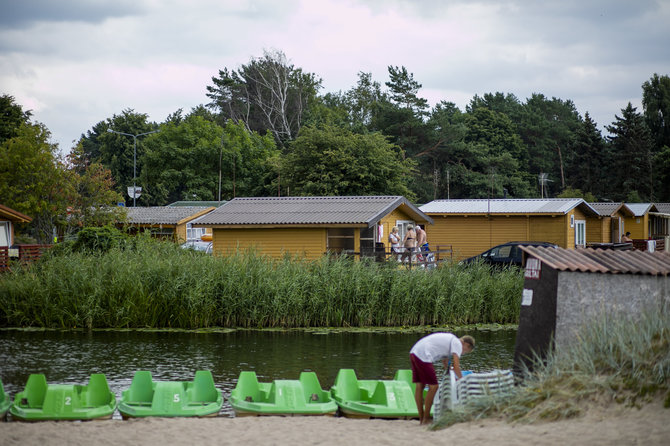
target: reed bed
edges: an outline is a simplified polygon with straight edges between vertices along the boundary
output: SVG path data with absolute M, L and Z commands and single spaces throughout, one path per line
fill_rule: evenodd
M 616 403 L 634 407 L 662 398 L 665 409 L 670 408 L 670 308 L 664 307 L 632 318 L 628 315 L 604 316 L 583 327 L 580 332 L 577 340 L 564 350 L 551 352 L 545 361 L 537 361 L 532 373 L 527 372 L 522 384 L 516 388 L 512 395 L 494 398 L 483 398 L 464 408 L 446 413 L 436 424 L 439 429 L 459 422 L 476 420 L 493 416 L 521 422 L 550 421 L 569 418 L 579 415 L 590 405 L 607 405 Z
M 181 249 L 171 243 L 141 239 L 99 252 L 81 252 L 62 248 L 31 267 L 0 275 L 0 326 L 66 328 L 127 328 L 282 327 L 354 327 L 436 325 L 457 325 L 483 323 L 516 323 L 523 279 L 519 270 L 494 271 L 483 265 L 465 267 L 448 263 L 432 270 L 398 268 L 396 262 L 378 263 L 331 257 L 308 261 L 298 258 L 271 259 L 252 251 L 225 257 L 216 257 Z

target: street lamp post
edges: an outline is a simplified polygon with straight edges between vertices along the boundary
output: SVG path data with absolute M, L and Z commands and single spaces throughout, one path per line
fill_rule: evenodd
M 107 132 L 119 134 L 133 137 L 134 145 L 133 168 L 133 207 L 137 206 L 136 205 L 136 147 L 137 137 L 143 136 L 159 132 L 159 130 L 152 131 L 138 134 L 133 134 L 122 132 L 116 131 L 108 127 Z

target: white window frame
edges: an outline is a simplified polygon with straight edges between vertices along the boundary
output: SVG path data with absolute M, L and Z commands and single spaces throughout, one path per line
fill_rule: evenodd
M 206 234 L 206 228 L 193 227 L 193 223 L 187 223 L 186 225 L 186 229 L 187 241 L 194 240 L 201 240 L 201 237 Z
M 7 247 L 11 246 L 11 222 L 7 221 L 2 221 L 0 224 L 0 246 L 7 246 Z
M 395 226 L 399 229 L 400 243 L 402 247 L 402 241 L 403 241 L 407 230 L 407 226 L 411 225 L 416 228 L 416 225 L 414 221 L 408 220 L 396 220 Z
M 575 220 L 575 247 L 586 247 L 586 220 Z

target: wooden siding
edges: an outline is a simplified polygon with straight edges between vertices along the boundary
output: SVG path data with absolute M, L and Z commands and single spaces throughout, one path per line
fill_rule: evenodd
M 574 215 L 576 220 L 586 220 L 582 211 L 572 212 L 566 215 L 546 216 L 515 215 L 505 216 L 496 215 L 489 218 L 485 215 L 469 216 L 457 215 L 429 214 L 434 220 L 434 224 L 427 227 L 427 237 L 431 246 L 442 245 L 452 245 L 454 253 L 454 259 L 458 260 L 476 255 L 494 246 L 510 241 L 544 241 L 554 243 L 564 248 L 574 249 L 575 229 L 570 227 L 570 215 Z
M 611 234 L 611 217 L 591 217 L 586 219 L 586 240 L 587 244 L 592 243 L 609 243 Z
M 630 238 L 635 239 L 646 239 L 649 237 L 648 230 L 648 213 L 643 216 L 637 217 L 628 217 L 624 218 L 624 229 L 623 233 L 630 232 L 631 234 Z
M 326 252 L 326 228 L 268 228 L 246 229 L 222 229 L 214 228 L 213 242 L 213 251 L 215 255 L 228 255 L 238 250 L 244 250 L 254 247 L 260 252 L 275 258 L 280 258 L 287 254 L 296 254 L 311 259 L 317 259 Z M 358 240 L 358 233 L 355 238 Z

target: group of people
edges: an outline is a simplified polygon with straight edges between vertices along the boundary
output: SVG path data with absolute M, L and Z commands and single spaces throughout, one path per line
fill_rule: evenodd
M 408 225 L 407 230 L 401 242 L 401 238 L 398 227 L 393 227 L 388 239 L 393 253 L 400 254 L 399 260 L 409 257 L 419 249 L 423 248 L 427 251 L 427 239 L 425 230 L 419 225 L 416 226 Z

